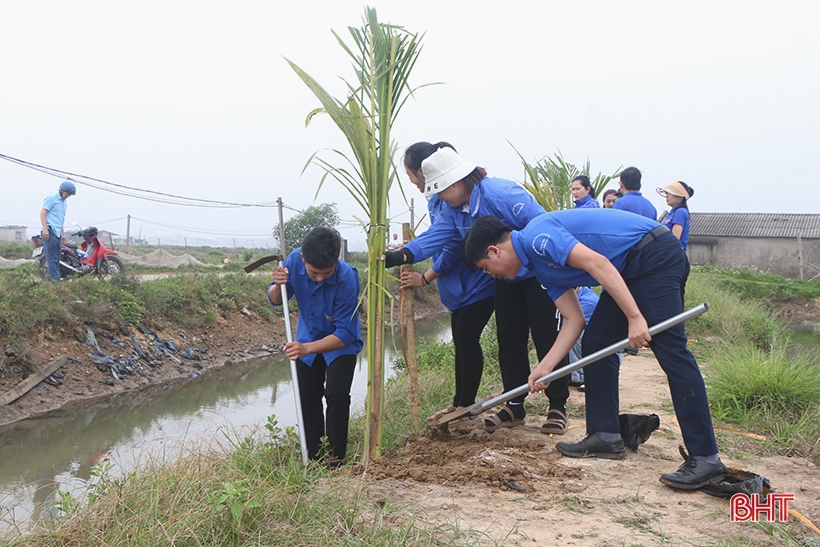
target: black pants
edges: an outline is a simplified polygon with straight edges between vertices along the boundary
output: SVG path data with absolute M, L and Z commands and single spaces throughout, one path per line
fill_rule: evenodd
M 684 308 L 685 306 L 685 288 L 690 272 L 690 264 L 687 256 L 686 255 L 686 251 L 684 251 L 685 263 L 683 272 L 681 280 L 681 296 L 683 303 Z
M 653 336 L 650 345 L 658 362 L 667 376 L 673 404 L 686 447 L 692 456 L 708 456 L 718 453 L 703 376 L 694 357 L 689 350 L 683 324 L 679 324 Z M 685 256 L 676 237 L 668 232 L 651 243 L 626 264 L 621 274 L 641 312 L 650 326 L 665 321 L 683 310 L 680 295 L 682 274 L 684 270 Z M 610 355 L 585 368 L 587 433 L 619 433 L 619 376 L 620 362 L 616 355 Z M 628 320 L 612 296 L 604 291 L 590 319 L 583 338 L 583 355 L 587 356 L 628 336 Z
M 495 303 L 499 350 L 499 361 L 505 393 L 526 384 L 531 371 L 528 354 L 529 333 L 531 334 L 539 361 L 546 355 L 556 340 L 560 323 L 556 306 L 545 290 L 534 277 L 523 281 L 511 283 L 498 280 L 496 284 Z M 545 392 L 550 402 L 550 408 L 563 408 L 569 396 L 568 375 L 550 383 Z M 567 365 L 569 359 L 565 356 L 556 368 L 560 368 Z M 523 395 L 512 400 L 513 404 L 523 402 L 527 395 Z
M 299 359 L 296 363 L 308 456 L 311 459 L 318 459 L 321 439 L 326 433 L 329 445 L 329 458 L 344 459 L 346 454 L 351 397 L 350 393 L 356 364 L 356 355 L 346 355 L 338 357 L 327 366 L 324 355 L 318 353 L 311 367 Z M 323 397 L 327 403 L 327 415 L 326 419 L 323 407 Z
M 482 349 L 480 343 L 480 337 L 495 308 L 495 299 L 491 296 L 458 309 L 451 314 L 451 328 L 455 350 L 455 394 L 453 400 L 453 406 L 469 406 L 475 403 L 475 399 L 483 373 L 484 361 Z

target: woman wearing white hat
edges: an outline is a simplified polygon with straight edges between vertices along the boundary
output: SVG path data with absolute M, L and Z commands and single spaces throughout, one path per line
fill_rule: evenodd
M 513 229 L 519 230 L 545 211 L 524 188 L 512 181 L 488 176 L 485 169 L 459 156 L 452 148 L 442 146 L 421 163 L 425 197 L 436 195 L 438 199 L 448 205 L 429 229 L 398 251 L 384 253 L 386 267 L 421 261 L 452 245 L 454 240 L 461 242 L 476 219 L 486 215 L 494 216 Z M 495 280 L 495 309 L 499 349 L 499 360 L 505 392 L 517 388 L 526 383 L 530 370 L 528 350 L 530 332 L 540 361 L 550 349 L 556 339 L 559 325 L 555 304 L 529 270 L 524 269 L 513 281 Z M 540 431 L 546 434 L 563 434 L 567 431 L 566 403 L 569 396 L 568 380 L 566 376 L 551 383 L 545 392 L 549 400 L 548 416 Z M 525 418 L 524 395 L 512 400 L 496 414 L 485 420 L 485 429 L 490 432 L 500 428 L 522 425 Z M 566 356 L 559 366 L 568 364 Z
M 690 224 L 690 217 L 687 202 L 694 194 L 694 189 L 689 186 L 683 181 L 675 181 L 663 187 L 657 187 L 656 191 L 666 199 L 666 203 L 673 209 L 665 216 L 664 223 L 680 241 L 682 249 L 686 253 L 688 243 Z M 683 299 L 685 292 L 685 286 L 690 270 L 690 265 L 687 257 L 681 283 L 681 295 Z

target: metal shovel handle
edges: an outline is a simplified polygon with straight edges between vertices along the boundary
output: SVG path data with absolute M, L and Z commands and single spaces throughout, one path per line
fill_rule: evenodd
M 556 370 L 538 379 L 537 382 L 548 383 L 571 373 L 603 358 L 616 353 L 630 346 L 630 340 L 626 338 L 566 366 Z M 477 403 L 460 411 L 452 413 L 443 417 L 437 421 L 435 425 L 442 425 L 460 417 L 468 415 L 474 416 L 482 413 L 500 404 L 505 403 L 517 397 L 529 393 L 529 385 L 526 384 L 481 403 Z M 676 325 L 701 315 L 709 310 L 709 306 L 704 303 L 655 325 L 649 329 L 649 333 L 653 336 Z

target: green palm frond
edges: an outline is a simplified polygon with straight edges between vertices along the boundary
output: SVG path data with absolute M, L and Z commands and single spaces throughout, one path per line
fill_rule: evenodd
M 591 174 L 591 165 L 588 158 L 581 169 L 565 160 L 560 150 L 552 157 L 543 157 L 534 164 L 528 163 L 518 150 L 513 146 L 521 161 L 524 168 L 525 178 L 523 185 L 546 211 L 552 211 L 573 208 L 574 203 L 571 192 L 571 184 L 575 177 L 582 174 L 590 177 L 590 181 L 595 190 L 595 195 L 599 196 L 608 183 L 619 176 L 622 167 L 618 168 L 612 175 L 605 175 L 599 172 L 594 178 Z

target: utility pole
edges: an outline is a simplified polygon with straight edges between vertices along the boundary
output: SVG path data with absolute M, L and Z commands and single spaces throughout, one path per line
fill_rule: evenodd
M 409 225 L 411 230 L 415 230 L 414 208 L 414 198 L 411 198 L 410 203 L 410 220 Z
M 126 240 L 126 246 L 130 249 L 131 242 L 130 235 L 131 216 L 128 213 L 127 217 L 127 221 Z

